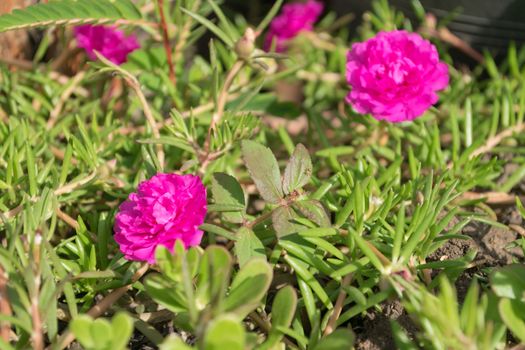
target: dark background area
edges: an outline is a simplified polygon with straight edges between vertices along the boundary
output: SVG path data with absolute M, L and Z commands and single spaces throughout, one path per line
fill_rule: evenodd
M 506 50 L 510 42 L 514 41 L 519 47 L 525 44 L 525 0 L 420 0 L 423 6 L 427 12 L 431 12 L 440 19 L 449 19 L 448 28 L 455 34 L 479 51 L 487 49 L 496 54 Z M 255 23 L 263 17 L 275 1 L 253 0 L 249 1 L 243 0 L 225 0 L 224 4 L 229 9 L 243 13 L 250 22 Z M 371 1 L 363 0 L 326 0 L 326 10 L 333 11 L 340 15 L 355 13 L 355 19 L 350 25 L 352 30 L 358 26 L 364 12 L 371 9 Z M 390 0 L 389 3 L 409 17 L 413 16 L 411 0 Z

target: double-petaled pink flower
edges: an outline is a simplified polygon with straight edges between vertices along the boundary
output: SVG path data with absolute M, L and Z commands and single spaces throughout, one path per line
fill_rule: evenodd
M 273 43 L 275 42 L 275 48 L 277 52 L 282 52 L 286 50 L 287 43 L 302 31 L 311 31 L 316 21 L 317 21 L 323 10 L 323 3 L 313 0 L 309 0 L 304 3 L 292 3 L 284 5 L 280 14 L 271 21 L 268 33 L 265 39 L 264 48 L 267 52 L 271 48 Z
M 447 65 L 439 60 L 439 56 L 436 47 L 418 34 L 400 30 L 389 32 L 380 32 L 374 37 L 364 42 L 353 44 L 352 48 L 347 57 L 347 80 L 352 88 L 346 99 L 358 113 L 369 113 L 378 120 L 386 120 L 392 122 L 399 122 L 412 120 L 420 116 L 439 100 L 436 92 L 447 87 L 449 80 L 448 69 Z
M 85 50 L 89 58 L 93 60 L 97 58 L 94 51 L 98 51 L 103 56 L 115 64 L 119 65 L 127 61 L 127 56 L 132 52 L 140 47 L 137 38 L 133 35 L 126 36 L 123 31 L 119 30 L 112 26 L 81 25 L 74 28 L 74 33 L 77 41 L 77 45 Z
M 176 241 L 180 240 L 186 247 L 198 245 L 201 241 L 203 233 L 198 227 L 204 222 L 207 210 L 206 191 L 199 176 L 189 175 L 165 174 L 157 174 L 150 179 L 140 183 L 136 193 L 131 193 L 126 201 L 121 204 L 115 218 L 114 237 L 126 259 L 140 261 L 155 262 L 155 250 L 161 244 L 172 251 Z

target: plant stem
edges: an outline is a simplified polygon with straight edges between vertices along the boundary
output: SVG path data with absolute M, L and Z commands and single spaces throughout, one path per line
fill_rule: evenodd
M 42 236 L 37 232 L 34 239 L 33 256 L 33 269 L 34 283 L 33 290 L 30 289 L 30 293 L 31 303 L 30 312 L 32 320 L 32 332 L 31 336 L 33 349 L 40 350 L 44 350 L 43 328 L 39 304 L 39 294 L 41 282 L 40 267 L 40 253 Z
M 176 78 L 173 60 L 172 55 L 172 51 L 170 46 L 166 18 L 164 10 L 164 0 L 157 0 L 159 12 L 160 22 L 160 26 L 162 33 L 164 49 L 165 49 L 167 61 L 169 69 L 169 77 L 173 85 L 176 86 Z
M 213 115 L 211 123 L 209 127 L 207 137 L 204 146 L 206 153 L 209 153 L 212 133 L 221 119 L 224 113 L 225 105 L 228 98 L 230 86 L 237 75 L 244 65 L 244 60 L 237 60 L 233 65 L 225 79 L 223 86 L 218 97 L 216 107 L 216 111 Z
M 125 76 L 124 79 L 128 84 L 135 92 L 141 103 L 143 107 L 144 114 L 147 120 L 151 127 L 154 138 L 160 139 L 160 134 L 159 129 L 155 120 L 151 109 L 142 91 L 138 82 L 135 77 L 131 76 Z M 161 144 L 157 144 L 157 155 L 161 168 L 164 168 L 164 163 L 165 157 L 163 148 Z
M 341 283 L 339 295 L 338 296 L 331 316 L 324 330 L 323 336 L 326 336 L 332 333 L 336 329 L 337 325 L 337 321 L 341 313 L 347 293 L 346 294 L 345 288 L 349 286 L 351 282 L 353 277 L 353 273 L 349 273 L 351 274 L 346 275 Z
M 7 290 L 8 277 L 2 266 L 0 264 L 0 313 L 5 316 L 12 316 L 12 311 L 8 295 Z M 11 327 L 9 322 L 2 322 L 0 326 L 0 335 L 5 342 L 8 343 L 10 334 Z

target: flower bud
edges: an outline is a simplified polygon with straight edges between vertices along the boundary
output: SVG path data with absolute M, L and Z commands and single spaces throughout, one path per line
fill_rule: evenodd
M 239 58 L 244 59 L 249 59 L 251 56 L 255 48 L 255 33 L 252 28 L 248 27 L 245 32 L 243 36 L 236 42 L 234 48 L 236 53 Z

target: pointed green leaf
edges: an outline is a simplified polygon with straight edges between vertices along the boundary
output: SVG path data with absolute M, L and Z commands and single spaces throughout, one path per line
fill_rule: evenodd
M 311 221 L 315 223 L 320 227 L 330 227 L 331 225 L 330 218 L 327 213 L 322 203 L 316 200 L 304 200 L 293 203 L 293 207 L 297 209 L 302 215 Z
M 245 198 L 243 190 L 239 183 L 234 177 L 224 173 L 214 173 L 212 180 L 212 193 L 215 204 L 236 206 L 243 209 L 238 211 L 226 212 L 222 214 L 227 221 L 235 223 L 242 223 L 243 221 L 245 204 Z
M 242 227 L 237 234 L 237 240 L 235 243 L 235 252 L 238 258 L 241 269 L 251 258 L 258 257 L 266 259 L 266 255 L 264 246 L 260 240 L 255 234 L 252 230 L 245 227 Z
M 206 18 L 196 13 L 186 9 L 182 8 L 181 9 L 183 12 L 192 17 L 198 22 L 215 34 L 218 37 L 229 47 L 233 47 L 233 40 L 225 32 L 212 22 Z
M 281 238 L 282 237 L 299 232 L 306 227 L 293 221 L 299 217 L 296 212 L 290 207 L 277 207 L 272 213 L 272 221 L 277 237 Z
M 313 167 L 310 156 L 306 148 L 302 144 L 298 144 L 295 149 L 285 169 L 283 180 L 283 190 L 285 194 L 289 194 L 302 187 L 308 183 L 312 175 Z
M 263 199 L 271 203 L 279 203 L 283 197 L 279 167 L 276 159 L 270 149 L 256 142 L 248 140 L 244 140 L 242 143 L 242 153 L 245 164 L 257 188 Z

